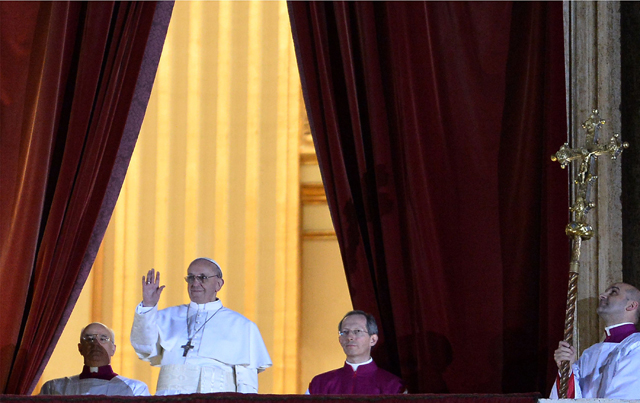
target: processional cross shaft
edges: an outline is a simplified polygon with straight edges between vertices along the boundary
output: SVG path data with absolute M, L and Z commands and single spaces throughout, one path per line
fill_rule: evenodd
M 579 260 L 582 241 L 590 239 L 594 232 L 592 226 L 587 223 L 586 216 L 589 210 L 595 208 L 595 203 L 589 201 L 591 187 L 598 178 L 592 172 L 598 156 L 603 155 L 610 155 L 614 161 L 624 149 L 629 147 L 628 142 L 621 143 L 618 134 L 614 134 L 607 144 L 599 144 L 598 139 L 598 133 L 605 121 L 599 118 L 598 110 L 594 109 L 591 115 L 582 125 L 586 132 L 586 138 L 585 147 L 579 148 L 572 148 L 566 143 L 550 158 L 554 161 L 558 161 L 563 169 L 575 160 L 581 161 L 574 182 L 576 186 L 575 200 L 570 209 L 572 216 L 572 221 L 566 226 L 565 231 L 567 235 L 571 240 L 571 257 L 569 273 L 569 283 L 565 316 L 564 340 L 573 345 L 573 336 L 575 309 L 575 305 L 577 297 L 577 283 L 579 268 Z M 560 398 L 566 398 L 570 371 L 569 364 L 566 360 L 561 367 Z

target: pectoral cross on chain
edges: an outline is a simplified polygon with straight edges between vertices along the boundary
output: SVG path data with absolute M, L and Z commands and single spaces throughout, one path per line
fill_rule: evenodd
M 188 339 L 188 342 L 184 345 L 181 346 L 181 349 L 182 347 L 184 351 L 183 353 L 183 357 L 186 357 L 188 353 L 189 350 L 194 348 L 193 344 L 192 346 L 191 343 L 191 339 Z
M 600 144 L 597 137 L 599 129 L 606 122 L 599 117 L 598 110 L 594 109 L 589 118 L 583 124 L 586 134 L 586 147 L 572 149 L 566 142 L 555 155 L 551 156 L 551 160 L 560 162 L 563 169 L 573 160 L 579 160 L 580 163 L 576 178 L 574 182 L 576 186 L 575 200 L 570 210 L 573 214 L 573 219 L 565 228 L 566 235 L 572 240 L 569 276 L 569 283 L 565 316 L 564 340 L 573 345 L 573 336 L 575 305 L 577 297 L 577 282 L 579 267 L 580 250 L 582 241 L 590 239 L 594 233 L 592 226 L 587 223 L 586 216 L 589 210 L 595 208 L 595 203 L 589 201 L 590 186 L 596 181 L 597 176 L 592 174 L 592 167 L 600 155 L 610 155 L 613 160 L 617 159 L 624 148 L 628 148 L 629 144 L 620 142 L 618 134 L 614 134 L 606 144 Z M 570 371 L 568 361 L 564 361 L 561 367 L 560 392 L 560 399 L 567 398 L 568 383 Z

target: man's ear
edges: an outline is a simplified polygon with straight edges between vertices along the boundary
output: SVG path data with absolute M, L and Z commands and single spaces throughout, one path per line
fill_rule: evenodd
M 112 354 L 110 354 L 110 356 L 114 356 L 116 349 L 117 345 L 116 347 L 115 343 L 113 343 L 113 348 L 114 346 Z
M 80 343 L 78 343 L 78 350 L 81 355 L 82 355 L 82 344 Z
M 375 346 L 378 340 L 378 335 L 375 334 L 370 337 L 370 345 L 371 347 Z
M 638 309 L 640 305 L 638 301 L 629 301 L 629 302 L 626 308 L 627 311 L 633 311 Z
M 220 291 L 220 290 L 224 284 L 224 279 L 218 278 L 219 282 L 219 286 L 217 290 L 216 291 L 216 292 Z

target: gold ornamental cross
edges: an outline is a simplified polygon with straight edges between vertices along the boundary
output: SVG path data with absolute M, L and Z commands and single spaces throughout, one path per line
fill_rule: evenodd
M 577 280 L 578 276 L 580 251 L 582 241 L 590 239 L 593 235 L 593 229 L 586 220 L 586 213 L 595 207 L 595 203 L 589 201 L 591 187 L 597 179 L 596 175 L 592 174 L 592 168 L 597 161 L 597 157 L 601 155 L 610 155 L 614 161 L 626 147 L 630 146 L 627 142 L 621 143 L 618 134 L 614 134 L 606 144 L 600 144 L 598 140 L 598 133 L 605 121 L 600 119 L 598 110 L 594 109 L 589 117 L 582 125 L 586 132 L 586 142 L 585 147 L 571 149 L 567 142 L 550 158 L 554 161 L 558 161 L 563 169 L 576 159 L 580 161 L 578 172 L 574 181 L 576 185 L 576 195 L 574 203 L 570 208 L 572 215 L 572 221 L 566 226 L 565 231 L 567 235 L 572 241 L 567 302 L 565 317 L 564 340 L 573 345 L 573 336 L 575 305 L 577 297 Z M 566 360 L 561 367 L 560 398 L 566 398 L 570 369 Z

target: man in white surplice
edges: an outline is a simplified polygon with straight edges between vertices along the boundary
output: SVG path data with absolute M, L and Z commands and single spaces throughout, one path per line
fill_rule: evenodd
M 54 379 L 46 382 L 41 389 L 40 395 L 95 395 L 118 396 L 150 396 L 147 385 L 140 381 L 127 378 L 117 374 L 112 370 L 111 361 L 116 349 L 114 331 L 102 323 L 94 322 L 82 329 L 80 333 L 80 341 L 78 345 L 78 349 L 84 360 L 83 371 L 78 375 Z
M 142 278 L 143 300 L 136 308 L 131 334 L 131 343 L 139 358 L 161 367 L 156 395 L 229 392 L 258 393 L 258 373 L 273 365 L 257 326 L 242 315 L 222 306 L 222 302 L 216 296 L 224 283 L 220 266 L 210 258 L 197 258 L 189 265 L 186 278 L 191 303 L 159 310 L 156 305 L 165 286 L 160 286 L 160 274 L 152 269 Z
M 615 283 L 600 295 L 597 312 L 605 324 L 605 338 L 603 342 L 597 343 L 585 350 L 578 360 L 575 347 L 562 340 L 553 355 L 559 369 L 563 361 L 569 361 L 572 371 L 568 384 L 567 398 L 576 398 L 640 399 L 640 334 L 636 329 L 640 316 L 640 290 L 626 283 Z M 552 389 L 550 398 L 558 399 L 559 376 Z

